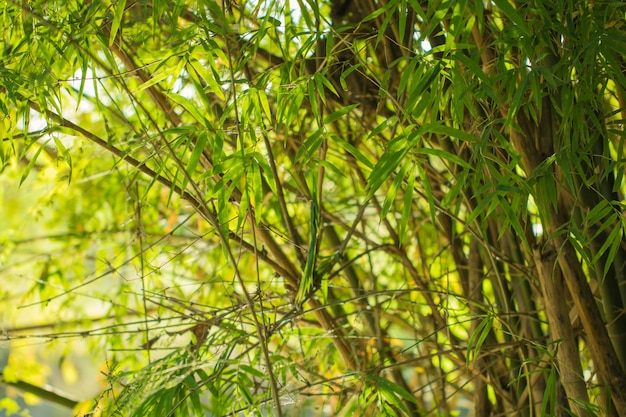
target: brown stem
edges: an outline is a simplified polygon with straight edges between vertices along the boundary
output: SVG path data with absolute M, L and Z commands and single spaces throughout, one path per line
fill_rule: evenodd
M 535 263 L 544 294 L 546 312 L 549 324 L 549 328 L 552 340 L 559 341 L 557 353 L 557 358 L 561 381 L 567 395 L 570 409 L 577 416 L 585 417 L 590 415 L 586 409 L 580 404 L 589 403 L 586 385 L 583 377 L 577 343 L 569 316 L 569 310 L 566 303 L 564 282 L 559 270 L 555 266 L 555 253 L 544 253 L 538 248 L 534 248 L 534 255 Z

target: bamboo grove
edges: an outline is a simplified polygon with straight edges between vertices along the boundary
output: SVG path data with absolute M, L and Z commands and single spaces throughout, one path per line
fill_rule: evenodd
M 110 416 L 263 415 L 518 416 L 626 416 L 626 250 L 624 208 L 624 121 L 626 117 L 626 4 L 609 0 L 496 0 L 190 1 L 136 0 L 1 1 L 0 120 L 4 220 L 0 263 L 3 339 L 14 356 L 24 341 L 40 340 L 52 348 L 86 342 L 102 370 L 96 393 L 86 398 L 47 396 L 30 388 L 33 376 L 9 364 L 3 382 L 74 408 L 75 414 Z

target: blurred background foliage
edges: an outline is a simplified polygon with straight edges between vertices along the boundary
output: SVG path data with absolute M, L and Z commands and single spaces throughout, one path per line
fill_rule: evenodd
M 626 245 L 624 239 L 624 121 L 626 117 L 626 7 L 622 1 L 528 0 L 397 0 L 183 1 L 141 0 L 39 1 L 0 1 L 0 146 L 1 176 L 0 291 L 5 397 L 0 403 L 6 414 L 30 412 L 24 405 L 42 400 L 82 416 L 290 415 L 525 416 L 626 416 Z

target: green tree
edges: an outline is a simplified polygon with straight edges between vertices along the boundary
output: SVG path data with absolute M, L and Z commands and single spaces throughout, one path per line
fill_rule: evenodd
M 218 1 L 1 1 L 0 120 L 3 197 L 2 267 L 3 337 L 16 350 L 21 339 L 40 338 L 53 344 L 88 342 L 104 371 L 100 395 L 76 405 L 75 412 L 99 415 L 234 415 L 256 411 L 281 416 L 314 411 L 326 415 L 457 415 L 468 403 L 474 415 L 626 415 L 626 251 L 624 207 L 624 122 L 626 118 L 626 4 L 620 1 L 468 0 Z M 8 362 L 3 379 L 38 395 L 29 372 Z

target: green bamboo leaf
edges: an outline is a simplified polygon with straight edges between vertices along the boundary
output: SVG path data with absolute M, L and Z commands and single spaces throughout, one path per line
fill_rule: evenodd
M 454 60 L 463 64 L 467 69 L 473 75 L 481 81 L 480 85 L 481 91 L 485 91 L 492 100 L 497 100 L 497 96 L 494 90 L 493 86 L 494 80 L 486 75 L 483 70 L 477 62 L 466 55 L 466 53 L 459 52 L 454 54 Z
M 541 74 L 547 83 L 549 87 L 553 89 L 557 87 L 557 83 L 553 73 L 548 69 L 543 66 L 539 65 L 533 65 L 533 69 Z
M 503 13 L 507 17 L 520 29 L 523 34 L 528 35 L 532 35 L 532 31 L 528 28 L 525 21 L 509 1 L 510 0 L 493 0 L 493 2 Z
M 454 203 L 454 202 L 460 194 L 464 187 L 468 178 L 468 170 L 462 170 L 457 176 L 454 181 L 454 184 L 446 194 L 442 202 L 442 206 L 448 207 Z
M 270 166 L 268 162 L 263 155 L 259 152 L 254 152 L 253 157 L 254 163 L 258 165 L 262 171 L 262 175 L 267 179 L 266 183 L 275 194 L 276 191 L 276 180 L 274 176 Z
M 315 97 L 319 97 L 322 103 L 325 105 L 327 104 L 324 86 L 324 80 L 326 80 L 325 76 L 319 72 L 316 72 L 313 76 L 314 86 L 315 84 L 315 90 L 317 94 Z
M 181 106 L 197 121 L 203 125 L 207 124 L 206 120 L 204 116 L 200 111 L 197 105 L 188 99 L 179 94 L 171 92 L 166 92 L 166 95 L 173 101 Z
M 379 387 L 383 386 L 391 392 L 405 399 L 406 400 L 415 404 L 418 404 L 416 398 L 409 392 L 394 382 L 382 377 L 378 377 L 376 381 Z
M 398 4 L 401 0 L 392 0 L 387 3 L 384 7 L 385 14 L 382 23 L 380 23 L 378 31 L 376 38 L 375 46 L 379 47 L 381 41 L 384 39 L 385 33 L 387 33 L 389 25 L 393 20 L 395 25 L 397 23 L 396 16 L 394 12 Z
M 607 241 L 611 242 L 606 260 L 603 271 L 603 279 L 606 278 L 607 274 L 609 270 L 613 265 L 617 251 L 620 249 L 624 234 L 624 231 L 620 223 L 620 226 L 614 228 L 609 237 Z
M 260 103 L 264 113 L 268 120 L 271 121 L 273 120 L 272 112 L 270 106 L 267 95 L 265 91 L 261 89 L 256 89 Z
M 399 135 L 388 143 L 388 147 L 374 167 L 368 178 L 367 185 L 368 193 L 366 197 L 367 199 L 371 198 L 384 182 L 389 179 L 393 171 L 398 167 L 413 145 L 420 137 L 423 130 L 419 129 L 410 133 L 407 137 L 404 133 Z
M 435 156 L 443 160 L 449 161 L 466 168 L 470 169 L 472 167 L 468 163 L 459 157 L 449 152 L 440 149 L 430 148 L 418 148 L 411 150 L 417 154 L 422 154 Z
M 399 171 L 393 180 L 392 184 L 387 192 L 381 211 L 380 218 L 385 218 L 387 215 L 395 200 L 397 193 L 402 187 L 407 169 L 411 162 L 403 163 Z
M 42 151 L 45 147 L 52 139 L 49 139 L 45 141 L 45 142 L 41 144 L 34 155 L 30 160 L 20 179 L 18 187 L 19 186 L 20 187 L 29 175 L 35 165 L 38 158 Z
M 114 44 L 116 36 L 121 24 L 126 5 L 126 0 L 118 0 L 118 1 L 115 7 L 114 17 L 111 25 L 111 29 L 109 38 L 109 42 L 108 46 L 110 47 Z
M 248 387 L 252 385 L 252 381 L 249 379 L 245 373 L 238 373 L 238 376 L 236 386 L 239 391 L 243 396 L 246 403 L 250 405 L 254 403 L 254 397 L 250 391 Z
M 205 66 L 200 63 L 197 59 L 190 59 L 187 65 L 189 73 L 194 72 L 200 76 L 206 83 L 209 87 L 211 91 L 217 95 L 220 100 L 225 100 L 224 91 L 221 86 L 217 81 L 216 77 L 214 73 L 208 71 Z
M 495 188 L 498 192 L 508 193 L 518 195 L 526 195 L 521 189 L 515 186 L 510 185 L 506 184 L 497 184 Z
M 342 408 L 337 412 L 336 417 L 351 417 L 356 415 L 357 409 L 361 404 L 360 404 L 358 396 L 353 396 L 346 400 L 342 405 Z
M 88 67 L 89 65 L 89 60 L 84 57 L 80 57 L 82 58 L 81 63 L 81 72 L 80 83 L 78 91 L 78 96 L 76 102 L 76 110 L 78 110 L 83 97 L 85 85 L 86 85 Z
M 424 30 L 420 31 L 420 41 L 429 37 L 433 32 L 436 34 L 440 26 L 441 22 L 448 14 L 448 9 L 452 6 L 453 2 L 452 0 L 444 0 L 435 7 L 433 7 L 430 3 L 428 9 L 429 15 L 427 20 L 428 24 Z
M 326 304 L 328 300 L 328 291 L 329 285 L 328 287 L 329 282 L 328 275 L 329 274 L 325 273 L 321 276 L 320 283 L 321 303 Z
M 406 415 L 411 415 L 406 405 L 402 400 L 402 397 L 412 402 L 415 402 L 415 400 L 408 392 L 398 385 L 384 378 L 378 377 L 376 381 L 378 392 L 384 399 L 387 403 L 403 410 Z
M 199 134 L 196 140 L 189 160 L 187 164 L 187 172 L 191 175 L 194 173 L 198 165 L 200 159 L 202 155 L 207 142 L 207 132 L 205 131 Z
M 361 20 L 361 23 L 364 23 L 377 18 L 377 17 L 381 15 L 387 11 L 387 7 L 383 7 L 385 8 L 378 8 L 373 12 L 366 16 Z
M 616 219 L 615 216 L 610 216 L 606 221 L 603 228 L 611 228 L 610 232 L 606 239 L 596 254 L 591 261 L 591 265 L 595 265 L 598 261 L 610 247 L 619 247 L 622 241 L 623 237 L 623 231 L 621 227 L 619 227 L 619 219 Z M 607 258 L 605 263 L 603 277 L 605 275 L 612 263 L 614 259 L 615 251 L 610 251 L 609 254 L 613 253 L 613 258 L 611 259 Z
M 550 403 L 555 404 L 556 396 L 556 372 L 554 367 L 550 367 L 550 371 L 547 378 L 546 382 L 546 386 L 544 392 L 545 394 L 542 399 L 541 411 L 541 415 L 544 416 L 553 415 L 552 410 L 550 410 Z
M 368 179 L 367 187 L 368 191 L 366 199 L 371 198 L 384 182 L 388 180 L 392 173 L 404 158 L 404 156 L 408 153 L 408 149 L 402 149 L 390 152 L 385 152 L 372 171 Z
M 315 80 L 316 79 L 312 78 L 308 81 L 307 85 L 309 100 L 309 102 L 311 106 L 312 113 L 314 117 L 319 118 L 319 112 L 318 105 L 317 96 L 315 92 L 316 90 L 316 85 Z
M 361 67 L 361 64 L 350 65 L 345 71 L 343 71 L 340 77 L 340 84 L 343 90 L 347 92 L 348 88 L 346 81 L 345 81 L 348 76 L 354 71 Z
M 341 97 L 335 88 L 326 77 L 325 75 L 319 72 L 315 72 L 314 77 L 318 93 L 320 96 L 324 104 L 326 104 L 325 94 L 324 90 L 324 86 L 336 96 Z
M 359 162 L 367 167 L 367 168 L 372 169 L 374 168 L 374 164 L 357 148 L 343 139 L 336 135 L 330 135 L 330 139 L 359 161 Z
M 405 177 L 407 178 L 406 183 L 405 192 L 400 222 L 399 237 L 401 243 L 405 243 L 409 236 L 407 232 L 409 220 L 413 217 L 413 200 L 415 181 L 416 177 L 415 172 L 415 166 L 412 166 Z M 434 212 L 434 200 L 431 209 L 431 213 Z
M 477 358 L 480 350 L 482 346 L 493 326 L 494 318 L 492 314 L 487 314 L 479 324 L 471 335 L 467 343 L 467 353 L 466 357 L 467 361 L 467 366 L 469 366 L 470 360 Z
M 254 377 L 262 380 L 266 378 L 266 375 L 257 369 L 251 366 L 244 364 L 240 364 L 239 367 L 241 369 Z
M 372 138 L 377 136 L 387 129 L 397 124 L 399 119 L 395 116 L 389 118 L 384 120 L 375 127 L 368 135 L 368 139 Z M 410 131 L 415 125 L 408 125 L 404 131 Z
M 418 101 L 422 100 L 422 96 L 427 89 L 428 89 L 439 74 L 442 68 L 442 64 L 438 60 L 435 65 L 427 69 L 423 76 L 423 77 L 413 79 L 417 81 L 410 89 L 408 96 L 407 102 L 405 106 L 408 109 L 414 109 Z
M 200 395 L 200 389 L 197 383 L 193 374 L 185 377 L 185 383 L 189 389 L 188 390 L 188 397 L 190 400 L 192 407 L 193 412 L 194 410 L 195 415 L 200 416 L 204 415 L 203 407 L 201 402 Z
M 400 1 L 400 8 L 398 16 L 398 21 L 399 43 L 404 45 L 404 40 L 406 29 L 406 25 L 408 13 L 406 7 L 406 1 Z
M 332 113 L 324 118 L 324 123 L 325 125 L 333 123 L 333 122 L 342 118 L 347 114 L 349 113 L 359 105 L 357 104 L 354 104 L 347 106 L 340 109 Z
M 588 225 L 594 225 L 604 219 L 613 209 L 607 200 L 601 200 L 590 210 L 585 219 L 585 223 Z
M 463 34 L 463 31 L 466 30 L 466 26 L 463 23 L 464 19 L 468 19 L 468 14 L 464 12 L 467 10 L 467 0 L 460 0 L 456 1 L 453 7 L 452 16 L 450 22 L 451 32 L 455 38 Z
M 71 182 L 72 177 L 73 169 L 72 159 L 69 151 L 62 141 L 55 137 L 54 136 L 54 140 L 58 153 L 68 166 L 69 169 L 67 177 L 68 183 Z
M 424 188 L 424 193 L 427 199 L 429 207 L 429 213 L 433 224 L 436 224 L 436 209 L 434 197 L 431 185 L 425 170 L 422 164 L 416 164 L 421 180 L 421 184 Z
M 312 181 L 311 192 L 309 227 L 310 231 L 309 238 L 308 252 L 305 266 L 302 277 L 299 284 L 295 299 L 296 305 L 301 305 L 304 300 L 309 294 L 313 287 L 318 246 L 318 238 L 320 230 L 319 228 L 321 219 L 319 209 L 319 204 L 317 200 L 317 192 L 315 191 L 316 181 Z
M 140 92 L 157 84 L 164 80 L 172 75 L 170 71 L 163 69 L 160 73 L 152 75 L 149 80 L 143 83 L 134 90 L 134 93 Z
M 187 170 L 185 171 L 189 172 L 190 167 L 189 166 L 190 161 L 187 168 L 182 168 L 178 164 L 174 169 L 174 179 L 173 183 L 179 183 L 180 180 L 180 186 L 182 189 L 186 189 L 190 178 L 181 171 Z M 192 148 L 193 136 L 188 136 L 182 135 L 177 138 L 173 145 L 173 148 L 178 149 L 188 149 Z
M 295 160 L 304 164 L 307 164 L 316 153 L 323 142 L 325 138 L 324 129 L 319 129 L 316 131 L 307 137 L 307 138 L 300 147 L 296 155 Z
M 398 84 L 398 94 L 399 96 L 404 92 L 406 87 L 410 81 L 414 79 L 414 77 L 420 77 L 425 68 L 425 65 L 420 65 L 418 69 L 415 68 L 419 64 L 424 64 L 423 57 L 415 56 L 409 60 L 407 65 L 401 72 L 400 80 Z
M 314 12 L 317 7 L 317 2 L 307 2 L 306 4 L 301 0 L 297 0 L 299 8 L 306 23 L 308 28 L 311 29 L 315 28 L 313 16 L 311 16 L 311 9 L 313 9 L 315 17 L 319 16 L 319 12 Z
M 263 212 L 263 183 L 261 174 L 261 170 L 257 162 L 253 159 L 250 165 L 250 175 L 247 182 L 250 186 L 252 188 L 253 202 L 257 215 L 255 218 L 258 225 L 261 220 Z
M 498 197 L 499 202 L 505 214 L 506 222 L 512 226 L 515 232 L 516 238 L 520 240 L 525 248 L 530 248 L 530 246 L 526 239 L 526 235 L 522 226 L 519 219 L 519 213 L 521 209 L 519 205 L 520 202 L 513 199 L 514 203 L 518 207 L 512 207 L 506 199 L 505 197 L 499 196 Z M 503 236 L 508 227 L 503 226 L 500 231 L 499 239 Z
M 474 210 L 470 214 L 467 218 L 466 223 L 471 225 L 479 216 L 484 215 L 487 208 L 491 203 L 493 199 L 496 195 L 495 193 L 488 193 L 479 201 Z M 479 194 L 477 192 L 474 196 L 474 199 L 478 198 Z
M 588 250 L 581 245 L 587 240 L 585 238 L 576 227 L 572 227 L 569 231 L 567 238 L 574 248 L 579 255 L 581 256 L 582 260 L 588 264 L 591 264 L 591 260 L 587 251 Z
M 332 162 L 328 160 L 323 160 L 315 159 L 315 163 L 319 164 L 319 165 L 324 167 L 328 172 L 333 174 L 336 178 L 349 178 L 349 177 L 339 166 Z
M 521 80 L 518 86 L 514 89 L 515 93 L 511 100 L 509 109 L 507 115 L 505 124 L 509 127 L 516 116 L 519 109 L 520 109 L 522 100 L 526 93 L 526 86 L 528 82 L 529 78 L 529 74 L 521 70 Z

